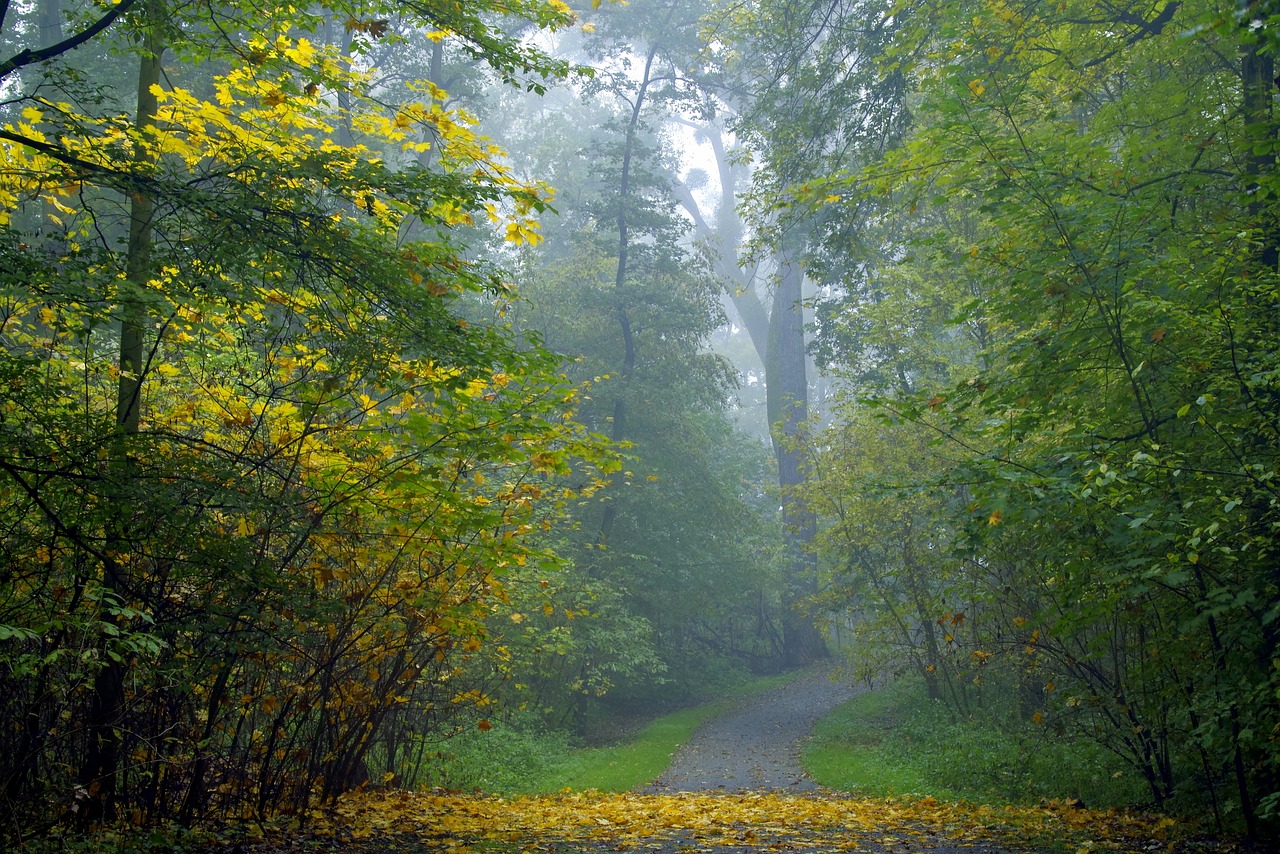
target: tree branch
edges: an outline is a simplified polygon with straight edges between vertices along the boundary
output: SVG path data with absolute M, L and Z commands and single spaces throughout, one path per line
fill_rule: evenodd
M 137 0 L 120 0 L 117 4 L 86 29 L 52 45 L 36 50 L 24 49 L 0 65 L 0 81 L 14 71 L 28 65 L 45 61 L 75 49 L 107 29 L 125 12 L 135 4 Z M 9 0 L 5 0 L 0 10 L 7 10 Z M 0 14 L 0 22 L 4 18 Z

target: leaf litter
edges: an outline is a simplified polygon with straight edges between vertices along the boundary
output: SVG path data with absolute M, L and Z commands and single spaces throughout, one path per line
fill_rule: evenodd
M 1051 851 L 1096 854 L 1107 852 L 1225 852 L 1238 850 L 1228 843 L 1194 838 L 1191 828 L 1170 818 L 1112 810 L 1086 810 L 1065 802 L 1050 802 L 1038 807 L 995 806 L 945 802 L 934 799 L 868 799 L 832 793 L 810 794 L 749 793 L 609 794 L 590 792 L 510 799 L 429 792 L 367 791 L 345 795 L 332 809 L 313 815 L 306 833 L 278 831 L 265 838 L 235 847 L 237 851 L 336 850 L 358 854 L 418 852 L 530 854 L 609 851 L 669 854 L 744 854 L 748 852 L 916 852 L 998 854 Z

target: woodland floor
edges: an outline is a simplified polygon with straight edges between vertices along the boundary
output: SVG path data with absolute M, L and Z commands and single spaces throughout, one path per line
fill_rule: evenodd
M 928 798 L 914 801 L 866 799 L 822 789 L 805 775 L 799 763 L 799 748 L 816 720 L 855 692 L 818 669 L 766 695 L 758 696 L 703 726 L 674 757 L 668 772 L 645 790 L 621 795 L 582 793 L 514 800 L 409 792 L 371 792 L 344 799 L 336 810 L 302 834 L 222 848 L 218 854 L 284 854 L 297 851 L 339 851 L 366 854 L 449 852 L 577 854 L 620 851 L 660 854 L 744 854 L 748 852 L 861 852 L 959 854 L 1017 854 L 1021 852 L 1221 852 L 1235 850 L 1223 842 L 1187 838 L 1170 819 L 1076 809 L 1059 803 L 1023 809 L 944 803 Z

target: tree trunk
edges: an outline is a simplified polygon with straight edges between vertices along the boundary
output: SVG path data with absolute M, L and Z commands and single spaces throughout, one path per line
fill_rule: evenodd
M 61 0 L 40 0 L 39 8 L 40 46 L 45 47 L 59 43 L 63 38 Z
M 614 288 L 615 310 L 623 345 L 623 360 L 619 376 L 619 388 L 614 401 L 610 439 L 621 443 L 626 437 L 626 398 L 629 382 L 634 372 L 636 352 L 627 300 L 624 293 L 628 272 L 629 239 L 628 202 L 630 191 L 630 172 L 640 117 L 647 91 L 651 81 L 652 68 L 658 49 L 657 43 L 649 49 L 642 78 L 636 93 L 627 130 L 620 173 L 617 215 L 618 247 Z M 606 543 L 615 523 L 617 511 L 616 498 L 611 496 L 606 499 L 600 527 L 600 543 Z
M 801 293 L 803 271 L 798 262 L 786 255 L 779 254 L 779 272 L 770 319 L 770 335 L 765 364 L 768 419 L 771 426 L 780 487 L 783 494 L 783 519 L 787 550 L 788 572 L 782 618 L 784 663 L 789 667 L 802 666 L 827 655 L 825 644 L 813 621 L 804 613 L 805 601 L 817 593 L 817 561 L 812 546 L 816 533 L 816 516 L 795 491 L 805 480 L 803 449 L 800 444 L 800 433 L 808 415 L 807 373 Z
M 1272 110 L 1277 89 L 1274 58 L 1269 50 L 1264 27 L 1262 32 L 1247 38 L 1241 49 L 1242 111 L 1246 144 L 1250 153 L 1246 161 L 1249 181 L 1246 189 L 1250 196 L 1250 212 L 1256 216 L 1267 216 L 1267 194 L 1261 191 L 1263 180 L 1273 172 L 1276 164 L 1275 143 L 1276 129 Z M 1280 228 L 1274 220 L 1265 224 L 1266 235 L 1259 257 L 1260 264 L 1274 271 L 1280 259 Z M 1268 3 L 1252 0 L 1244 5 L 1245 24 L 1249 26 L 1255 18 L 1266 21 Z
M 147 314 L 141 295 L 149 280 L 149 269 L 154 199 L 139 190 L 132 195 L 130 226 L 125 266 L 127 287 L 122 298 L 116 418 L 116 444 L 110 472 L 112 497 L 103 569 L 103 604 L 111 607 L 124 603 L 128 587 L 127 568 L 118 558 L 125 556 L 131 538 L 127 535 L 134 509 L 127 493 L 133 467 L 129 457 L 132 439 L 140 430 L 141 391 L 145 357 L 144 336 Z M 104 631 L 99 639 L 100 668 L 95 679 L 88 718 L 86 755 L 79 774 L 78 815 L 84 823 L 114 818 L 117 805 L 129 661 L 123 651 L 116 649 L 117 639 L 130 630 L 124 620 L 107 613 L 103 618 Z M 139 132 L 154 126 L 159 104 L 151 88 L 159 85 L 163 50 L 153 40 L 140 60 L 135 127 Z M 140 151 L 139 160 L 149 159 L 151 155 Z
M 1242 0 L 1243 25 L 1251 28 L 1256 20 L 1264 22 L 1264 26 L 1246 36 L 1240 52 L 1242 87 L 1242 118 L 1246 150 L 1250 152 L 1246 160 L 1246 191 L 1249 197 L 1250 226 L 1258 229 L 1260 240 L 1255 263 L 1263 274 L 1275 274 L 1280 264 L 1280 224 L 1269 185 L 1276 167 L 1276 143 L 1277 129 L 1274 107 L 1278 86 L 1273 49 L 1276 43 L 1266 24 L 1273 4 L 1256 0 Z M 1234 700 L 1228 709 L 1233 747 L 1231 765 L 1247 835 L 1253 840 L 1263 835 L 1264 817 L 1259 815 L 1251 780 L 1259 793 L 1268 791 L 1265 779 L 1251 773 L 1244 755 L 1239 707 Z M 1280 329 L 1280 315 L 1272 301 L 1250 299 L 1253 309 L 1247 322 L 1251 329 L 1250 339 L 1260 362 L 1269 362 L 1269 352 Z M 1273 390 L 1269 394 L 1256 396 L 1254 406 L 1265 410 L 1265 417 L 1273 420 L 1280 409 L 1280 395 Z M 1264 643 L 1257 663 L 1262 681 L 1272 662 L 1264 650 L 1275 645 Z M 1280 569 L 1270 560 L 1264 570 L 1273 589 L 1280 577 Z M 1265 501 L 1250 511 L 1255 520 L 1266 516 Z M 1268 440 L 1256 435 L 1253 440 L 1258 453 L 1264 453 Z M 1259 627 L 1264 638 L 1274 632 L 1264 625 Z M 1215 650 L 1222 656 L 1217 634 L 1213 631 Z
M 688 188 L 681 190 L 680 202 L 693 218 L 698 238 L 714 240 L 720 254 L 720 268 L 727 296 L 733 304 L 765 369 L 768 422 L 778 467 L 778 484 L 784 496 L 783 517 L 789 566 L 782 614 L 783 658 L 785 667 L 801 666 L 828 654 L 824 641 L 812 621 L 802 611 L 804 601 L 817 593 L 817 562 L 811 546 L 816 534 L 816 517 L 793 493 L 804 481 L 803 453 L 792 441 L 808 417 L 808 383 L 802 299 L 803 269 L 786 251 L 776 252 L 777 284 L 769 312 L 752 287 L 755 269 L 745 276 L 739 264 L 738 245 L 743 231 L 737 209 L 736 187 L 746 172 L 727 155 L 718 126 L 700 128 L 713 146 L 722 192 L 713 230 Z

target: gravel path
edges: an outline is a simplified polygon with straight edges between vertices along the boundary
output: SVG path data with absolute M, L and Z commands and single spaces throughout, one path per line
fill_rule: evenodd
M 818 665 L 784 686 L 746 701 L 742 706 L 703 725 L 675 754 L 670 767 L 653 785 L 641 790 L 647 794 L 720 790 L 731 792 L 758 791 L 793 792 L 817 792 L 820 787 L 806 776 L 799 762 L 801 745 L 817 720 L 861 689 L 833 678 L 837 673 L 832 665 Z

